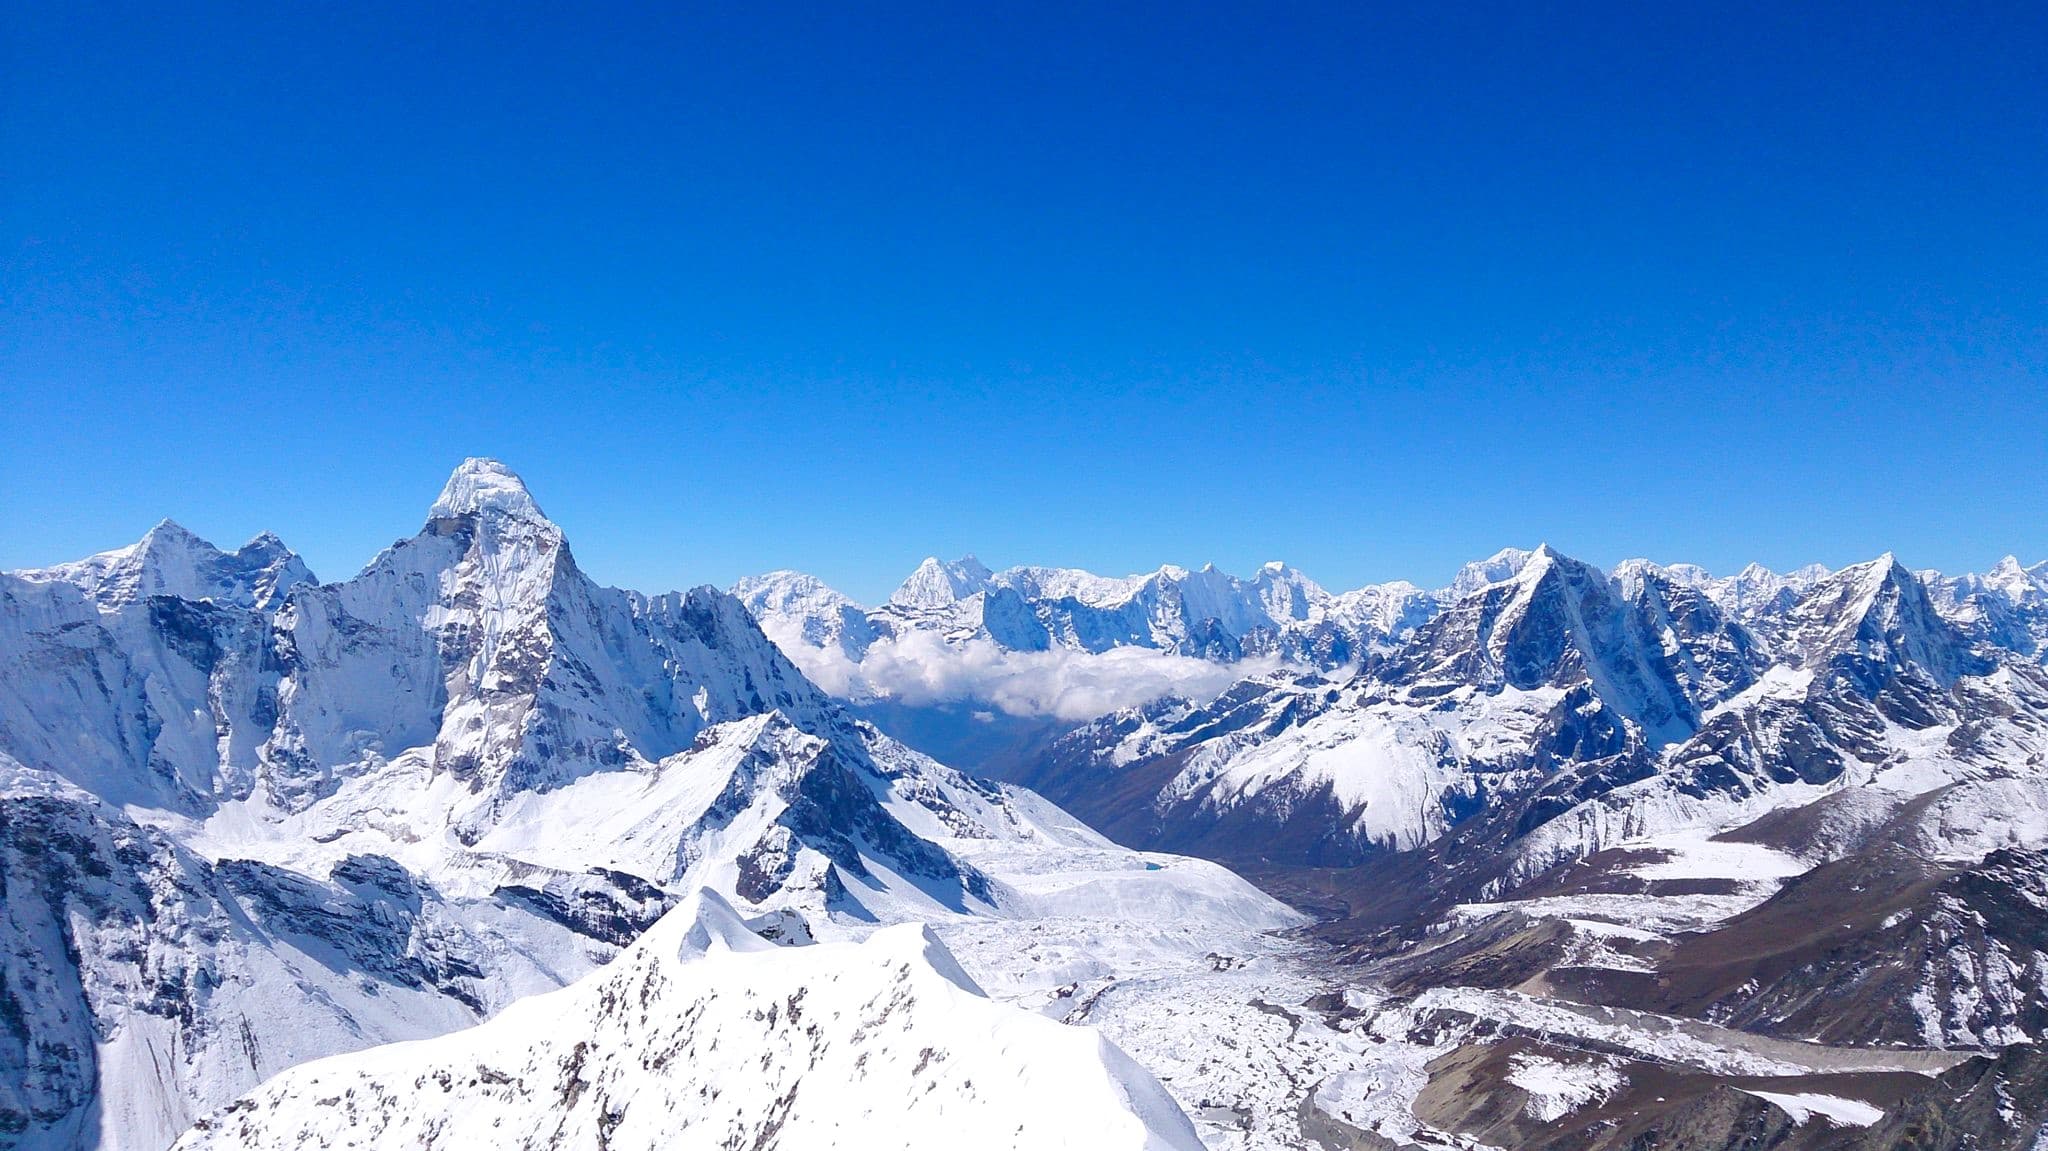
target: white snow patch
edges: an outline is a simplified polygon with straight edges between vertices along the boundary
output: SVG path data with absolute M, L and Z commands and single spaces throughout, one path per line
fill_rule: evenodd
M 1748 1093 L 1772 1103 L 1791 1116 L 1795 1125 L 1802 1125 L 1817 1115 L 1837 1126 L 1868 1127 L 1881 1120 L 1885 1114 L 1883 1110 L 1863 1101 L 1816 1093 L 1782 1093 L 1743 1089 Z
M 1518 1054 L 1511 1057 L 1507 1081 L 1529 1095 L 1524 1113 L 1541 1122 L 1551 1122 L 1590 1104 L 1604 1102 L 1626 1083 L 1626 1079 L 1610 1061 L 1581 1064 L 1569 1064 L 1535 1054 Z
M 1629 873 L 1647 880 L 1710 879 L 1720 878 L 1747 881 L 1780 881 L 1805 873 L 1809 865 L 1784 852 L 1756 844 L 1687 837 L 1659 837 L 1638 842 L 1616 845 L 1624 849 L 1649 849 L 1666 853 L 1665 858 L 1653 863 L 1636 864 L 1627 868 Z

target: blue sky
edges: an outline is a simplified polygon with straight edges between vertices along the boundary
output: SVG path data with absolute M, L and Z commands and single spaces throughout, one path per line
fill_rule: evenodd
M 334 579 L 417 525 L 448 469 L 469 453 L 512 462 L 599 579 L 655 591 L 792 565 L 874 599 L 927 553 L 1126 570 L 1286 558 L 1334 588 L 1398 576 L 1435 583 L 1472 556 L 1543 539 L 1584 558 L 1840 564 L 1893 548 L 1910 564 L 1980 569 L 2008 551 L 2048 558 L 2048 84 L 2048 10 L 2036 5 L 1692 6 L 1034 6 L 1030 8 L 700 5 L 685 13 L 303 5 L 125 10 L 6 2 L 0 73 L 0 568 L 46 563 L 130 541 L 165 514 L 226 545 L 273 528 Z

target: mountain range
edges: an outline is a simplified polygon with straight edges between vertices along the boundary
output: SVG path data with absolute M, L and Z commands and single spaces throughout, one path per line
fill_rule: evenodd
M 862 934 L 889 923 L 1045 915 L 1102 905 L 1189 910 L 1248 931 L 1283 926 L 1298 917 L 1216 866 L 1118 850 L 1025 791 L 971 780 L 893 742 L 819 693 L 766 639 L 739 602 L 712 589 L 650 597 L 594 585 L 518 478 L 494 460 L 470 460 L 456 471 L 415 535 L 392 544 L 349 581 L 322 585 L 270 536 L 227 554 L 166 522 L 133 546 L 73 564 L 0 576 L 0 875 L 5 884 L 0 979 L 0 1146 L 157 1148 L 256 1084 L 307 1060 L 456 1031 L 602 968 L 688 894 L 710 885 L 783 944 Z M 1157 1091 L 1142 1074 L 1113 1059 L 1103 1090 Z
M 811 650 L 829 650 L 858 663 L 878 644 L 924 633 L 958 646 L 982 641 L 1009 653 L 1059 649 L 1098 654 L 1121 648 L 1138 648 L 1229 663 L 1270 656 L 1329 669 L 1383 658 L 1429 620 L 1474 592 L 1514 578 L 1545 546 L 1532 550 L 1507 548 L 1460 568 L 1448 585 L 1431 590 L 1401 580 L 1334 594 L 1286 563 L 1268 562 L 1249 580 L 1206 567 L 1196 571 L 1169 565 L 1145 575 L 1106 577 L 1079 569 L 1021 566 L 993 572 L 972 555 L 950 562 L 927 557 L 881 607 L 867 608 L 807 573 L 783 570 L 742 578 L 730 590 L 794 659 L 809 662 Z M 2048 560 L 2028 568 L 2009 555 L 1988 573 L 1948 576 L 1933 570 L 1914 572 L 1947 617 L 1977 638 L 2023 654 L 2048 656 Z M 1832 573 L 1818 563 L 1779 574 L 1754 563 L 1732 576 L 1715 576 L 1698 566 L 1631 559 L 1606 573 L 1628 593 L 1648 576 L 1694 590 L 1725 614 L 1749 623 L 1775 616 Z
M 1434 591 L 1395 583 L 1334 595 L 1278 563 L 1247 579 L 1171 567 L 1141 578 L 927 560 L 883 607 L 868 609 L 795 572 L 656 597 L 596 585 L 518 476 L 493 459 L 459 466 L 419 527 L 345 582 L 322 583 L 273 535 L 226 553 L 166 521 L 133 546 L 0 581 L 0 1148 L 597 1145 L 602 1147 L 907 1145 L 1524 1148 L 2037 1148 L 2048 1127 L 2048 607 L 2048 564 L 1951 578 L 1894 561 L 1717 578 L 1689 565 L 1592 567 L 1548 547 L 1498 552 Z M 926 755 L 979 727 L 986 756 Z

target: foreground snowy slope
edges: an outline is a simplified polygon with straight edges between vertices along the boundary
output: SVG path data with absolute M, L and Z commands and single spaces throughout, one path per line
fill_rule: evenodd
M 706 889 L 679 906 L 602 972 L 564 991 L 525 1000 L 483 1026 L 431 1041 L 386 1048 L 298 1067 L 198 1125 L 178 1148 L 334 1148 L 594 1146 L 618 1149 L 677 1147 L 1120 1148 L 1191 1151 L 1202 1146 L 1184 1114 L 1153 1078 L 1090 1028 L 1073 1028 L 988 1000 L 936 938 L 916 925 L 885 928 L 861 942 L 777 947 L 755 935 L 728 904 Z

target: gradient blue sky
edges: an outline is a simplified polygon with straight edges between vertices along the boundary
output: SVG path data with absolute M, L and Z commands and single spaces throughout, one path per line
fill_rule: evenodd
M 225 545 L 273 528 L 334 579 L 417 526 L 447 471 L 465 454 L 497 454 L 522 472 L 598 578 L 654 591 L 791 565 L 876 599 L 927 552 L 1127 571 L 1210 561 L 1233 571 L 1285 557 L 1334 588 L 1398 576 L 1436 583 L 1471 556 L 1543 539 L 1584 558 L 1840 564 L 1894 548 L 1909 564 L 1965 569 L 2048 547 L 2048 6 L 1480 6 L 693 6 L 678 14 L 429 5 L 74 6 L 6 0 L 0 65 L 0 568 L 47 563 L 130 541 L 165 514 Z

